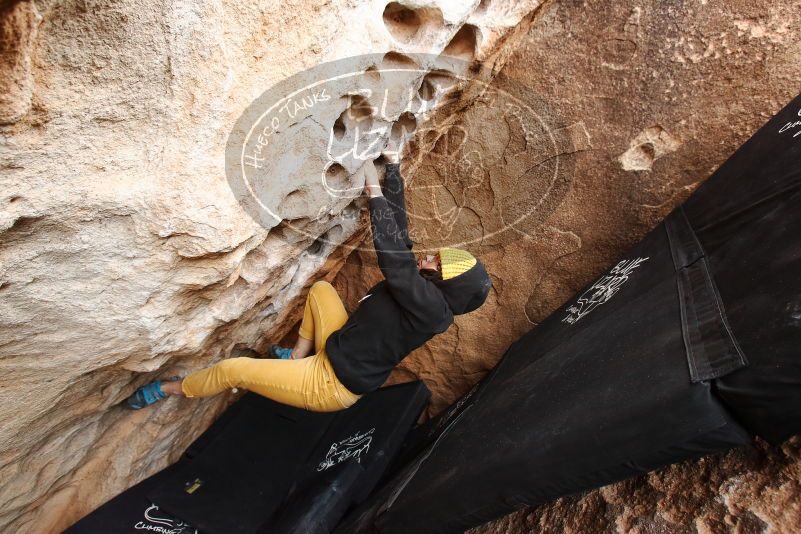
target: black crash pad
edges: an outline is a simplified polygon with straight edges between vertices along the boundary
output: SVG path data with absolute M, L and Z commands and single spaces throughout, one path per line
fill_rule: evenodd
M 173 476 L 176 471 L 182 469 L 182 460 L 142 481 L 109 501 L 66 530 L 63 534 L 129 534 L 145 532 L 179 534 L 196 534 L 196 529 L 161 510 L 146 497 L 148 492 Z
M 801 431 L 801 95 L 795 99 L 753 136 L 706 181 L 698 189 L 682 207 L 705 253 L 711 276 L 718 291 L 732 332 L 748 362 L 748 366 L 713 380 L 715 390 L 745 427 L 774 445 Z
M 430 398 L 430 393 L 421 381 L 384 388 L 363 397 L 348 410 L 330 413 L 314 413 L 286 406 L 253 394 L 245 395 L 239 412 L 227 428 L 181 469 L 147 494 L 162 509 L 192 524 L 205 534 L 268 533 L 290 532 L 299 525 L 306 525 L 304 532 L 328 532 L 350 506 L 366 498 L 386 469 Z
M 233 404 L 205 431 L 185 451 L 179 461 L 133 486 L 124 492 L 110 500 L 66 530 L 64 534 L 129 534 L 137 532 L 157 532 L 179 534 L 197 534 L 197 529 L 159 509 L 147 496 L 149 492 L 173 477 L 184 468 L 186 464 L 225 431 L 226 427 L 231 423 L 248 403 L 244 398 Z
M 220 418 L 189 447 L 178 462 L 134 486 L 105 504 L 67 530 L 68 534 L 131 534 L 145 531 L 181 534 L 248 533 L 329 533 L 346 511 L 366 498 L 385 471 L 429 400 L 431 392 L 419 381 L 384 388 L 365 396 L 349 409 L 332 413 L 314 413 L 286 406 L 252 393 L 246 394 L 225 411 Z

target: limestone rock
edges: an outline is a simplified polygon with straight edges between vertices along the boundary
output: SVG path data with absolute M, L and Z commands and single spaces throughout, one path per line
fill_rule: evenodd
M 26 114 L 30 108 L 33 86 L 31 58 L 32 47 L 36 37 L 38 24 L 41 19 L 33 2 L 8 2 L 0 6 L 0 124 L 13 123 Z

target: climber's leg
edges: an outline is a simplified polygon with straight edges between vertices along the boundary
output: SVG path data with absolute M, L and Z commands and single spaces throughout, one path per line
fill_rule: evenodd
M 181 383 L 182 393 L 188 397 L 203 397 L 212 396 L 228 389 L 240 388 L 249 390 L 282 403 L 306 409 L 307 389 L 307 376 L 312 365 L 311 359 L 291 360 L 282 360 L 239 357 L 224 360 L 211 367 L 190 374 Z
M 189 375 L 182 381 L 182 393 L 188 397 L 202 397 L 211 396 L 231 388 L 239 388 L 246 389 L 281 403 L 313 411 L 324 412 L 337 411 L 348 407 L 361 397 L 348 391 L 337 379 L 324 350 L 312 356 L 298 360 L 259 359 L 242 357 L 225 360 L 213 366 Z
M 351 392 L 338 380 L 325 350 L 325 343 L 330 334 L 342 327 L 347 321 L 348 315 L 335 289 L 330 283 L 321 281 L 313 285 L 308 296 L 299 335 L 305 338 L 314 340 L 315 354 L 307 359 L 312 362 L 307 379 L 309 396 L 307 400 L 307 409 L 315 411 L 332 411 L 347 408 L 356 402 L 361 396 Z
M 330 326 L 342 323 L 347 319 L 347 314 L 335 290 L 329 283 L 321 281 L 314 284 L 310 290 L 305 305 L 302 323 L 299 329 L 297 341 L 293 349 L 286 348 L 275 345 L 270 347 L 270 352 L 274 357 L 282 359 L 299 359 L 307 357 L 313 350 L 318 353 L 328 334 L 337 329 Z
M 323 348 L 329 335 L 344 325 L 348 318 L 347 312 L 340 298 L 335 289 L 329 282 L 319 281 L 312 285 L 306 300 L 303 319 L 298 332 L 299 336 L 307 340 L 313 340 L 315 353 L 319 353 Z M 300 357 L 296 354 L 295 358 Z
M 336 291 L 329 282 L 317 282 L 311 288 L 307 299 L 299 335 L 309 342 L 313 341 L 316 352 L 312 357 L 291 360 L 259 359 L 242 357 L 225 360 L 209 368 L 190 374 L 180 383 L 180 392 L 189 397 L 201 397 L 210 396 L 232 388 L 241 388 L 249 390 L 282 403 L 314 411 L 336 411 L 352 405 L 360 396 L 349 392 L 337 379 L 324 348 L 327 337 L 347 322 L 347 313 Z
M 333 411 L 347 408 L 356 402 L 361 396 L 351 392 L 338 380 L 325 350 L 325 343 L 329 335 L 339 329 L 346 323 L 348 316 L 340 298 L 333 286 L 327 282 L 320 281 L 313 285 L 307 298 L 303 319 L 299 332 L 300 337 L 314 340 L 315 354 L 307 359 L 311 364 L 307 378 L 307 409 L 314 411 Z

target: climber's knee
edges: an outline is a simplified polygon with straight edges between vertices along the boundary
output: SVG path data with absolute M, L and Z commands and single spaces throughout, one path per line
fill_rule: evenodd
M 316 292 L 314 293 L 323 292 L 329 292 L 331 291 L 336 292 L 335 288 L 329 282 L 320 280 L 314 283 L 311 287 L 310 292 Z

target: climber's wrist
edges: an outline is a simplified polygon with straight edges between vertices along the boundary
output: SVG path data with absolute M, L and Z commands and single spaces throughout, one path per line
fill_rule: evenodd
M 383 195 L 381 188 L 379 184 L 372 184 L 364 186 L 365 191 L 370 198 L 374 198 L 379 197 Z

